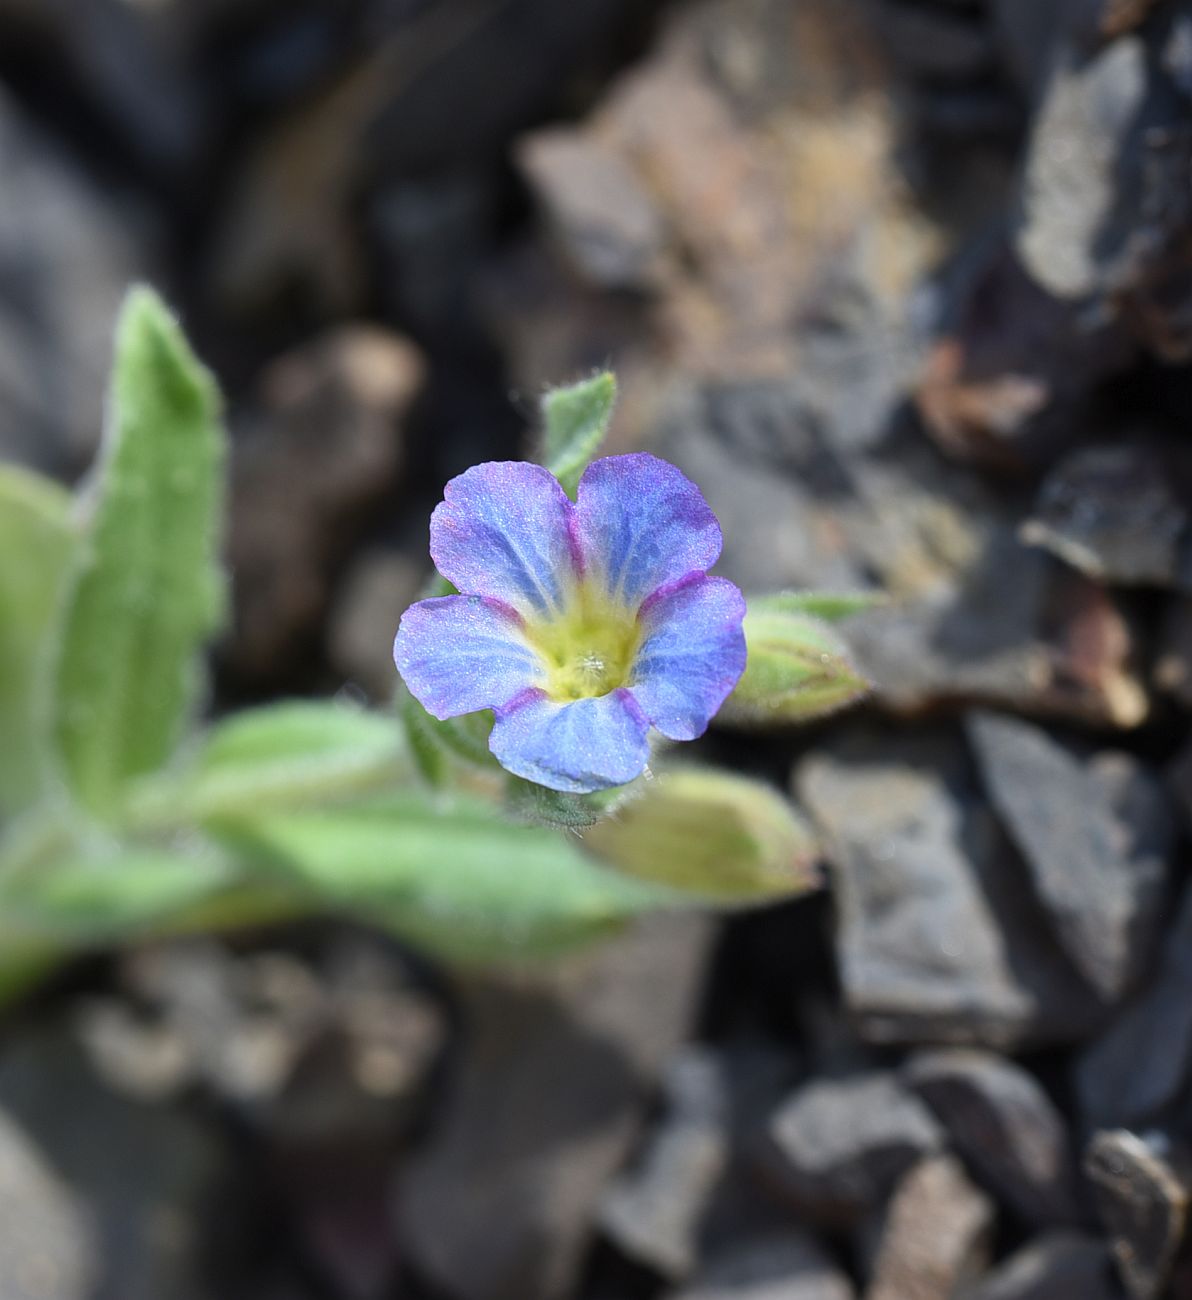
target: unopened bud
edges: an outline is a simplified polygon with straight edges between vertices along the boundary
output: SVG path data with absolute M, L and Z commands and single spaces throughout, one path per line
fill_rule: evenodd
M 638 797 L 586 832 L 583 840 L 589 849 L 631 875 L 721 902 L 747 903 L 802 893 L 816 884 L 813 867 L 819 853 L 814 837 L 786 799 L 774 788 L 748 778 L 709 768 L 673 768 L 647 784 Z
M 717 722 L 728 726 L 754 728 L 804 723 L 839 709 L 865 695 L 870 685 L 855 667 L 840 636 L 824 623 L 764 599 L 750 601 L 744 624 L 749 659 L 742 678 L 717 715 Z

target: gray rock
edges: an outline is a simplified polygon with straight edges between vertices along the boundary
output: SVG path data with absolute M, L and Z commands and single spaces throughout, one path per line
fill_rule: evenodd
M 1133 169 L 1142 155 L 1138 143 L 1140 109 L 1147 95 L 1146 49 L 1142 39 L 1129 38 L 1112 43 L 1087 63 L 1069 48 L 1056 70 L 1036 122 L 1026 158 L 1018 248 L 1027 268 L 1038 282 L 1058 297 L 1088 298 L 1104 284 L 1105 228 L 1136 201 L 1137 191 L 1127 187 L 1119 169 L 1124 160 Z
M 1019 1251 L 973 1288 L 962 1291 L 957 1300 L 1120 1300 L 1121 1293 L 1115 1281 L 1109 1251 L 1101 1241 L 1075 1233 L 1054 1233 L 1037 1238 Z
M 1023 539 L 1046 548 L 1091 577 L 1116 584 L 1173 586 L 1181 581 L 1184 549 L 1188 537 L 1190 517 L 1180 475 L 1155 445 L 1135 439 L 1121 446 L 1083 448 L 1070 454 L 1051 471 L 1043 482 L 1034 514 L 1022 527 Z
M 845 1001 L 864 1037 L 874 1042 L 974 1044 L 999 1047 L 1076 1041 L 1086 1034 L 1102 1014 L 1092 993 L 1080 982 L 1053 940 L 1020 860 L 980 798 L 962 744 L 939 732 L 921 731 L 914 735 L 882 738 L 858 732 L 807 759 L 798 770 L 796 785 L 801 800 L 822 828 L 838 901 L 837 951 Z
M 0 172 L 5 178 L 4 199 L 0 206 L 0 455 L 61 474 L 76 474 L 88 463 L 100 440 L 115 318 L 129 283 L 152 273 L 145 251 L 155 239 L 145 212 L 89 184 L 82 173 L 0 89 Z
M 952 1300 L 960 1286 L 984 1272 L 988 1259 L 995 1212 L 991 1201 L 971 1183 L 958 1159 L 945 1155 L 925 1159 L 911 1169 L 900 1182 L 889 1205 L 870 1284 L 865 1293 L 865 1300 Z
M 666 1300 L 854 1300 L 853 1286 L 813 1237 L 794 1229 L 741 1241 L 710 1259 L 692 1285 L 669 1295 Z
M 0 1232 L 0 1293 L 8 1300 L 10 1279 L 18 1300 L 183 1300 L 213 1300 L 201 1278 L 203 1210 L 224 1167 L 224 1154 L 208 1131 L 180 1110 L 131 1103 L 101 1086 L 66 1032 L 55 1028 L 22 1038 L 0 1056 L 0 1188 L 6 1190 Z M 12 1185 L 17 1178 L 28 1179 L 27 1187 Z M 51 1243 L 46 1233 L 62 1238 Z
M 1186 1236 L 1190 1193 L 1187 1158 L 1180 1159 L 1160 1134 L 1140 1136 L 1125 1130 L 1098 1132 L 1089 1143 L 1084 1164 L 1103 1223 L 1108 1231 L 1120 1274 L 1133 1300 L 1155 1300 L 1163 1293 L 1176 1256 Z
M 1192 596 L 1177 596 L 1170 602 L 1164 615 L 1153 675 L 1156 686 L 1173 697 L 1185 709 L 1192 708 Z
M 236 575 L 237 635 L 230 652 L 238 668 L 250 677 L 272 674 L 294 646 L 319 625 L 330 597 L 333 574 L 374 506 L 393 483 L 403 458 L 399 424 L 422 384 L 423 366 L 419 353 L 404 339 L 370 327 L 344 326 L 275 361 L 261 379 L 259 404 L 235 443 L 229 558 Z
M 1119 754 L 1105 774 L 1039 728 L 1021 720 L 981 712 L 968 717 L 968 732 L 991 800 L 1030 869 L 1037 895 L 1053 920 L 1059 941 L 1078 968 L 1108 1004 L 1115 1003 L 1136 983 L 1158 936 L 1166 886 L 1166 857 L 1172 846 L 1174 828 L 1159 787 L 1148 779 L 1138 762 Z M 1118 799 L 1106 786 L 1116 773 Z
M 1071 1224 L 1079 1220 L 1074 1162 L 1064 1119 L 1034 1077 L 1013 1062 L 988 1052 L 959 1049 L 923 1052 L 911 1057 L 902 1077 L 928 1105 L 947 1131 L 950 1142 L 979 1181 L 1033 1228 L 1043 1228 Z
M 1075 1085 L 1083 1116 L 1092 1127 L 1143 1126 L 1181 1098 L 1192 1069 L 1192 891 L 1188 891 L 1164 944 L 1160 965 L 1153 980 L 1124 1007 L 1102 1034 L 1079 1056 L 1075 1069 Z
M 689 1030 L 711 932 L 701 917 L 654 918 L 597 951 L 544 972 L 477 980 L 464 989 L 465 1044 L 432 1132 L 399 1181 L 396 1200 L 399 1233 L 420 1270 L 447 1293 L 462 1300 L 549 1300 L 570 1294 L 607 1180 L 625 1160 L 661 1067 Z
M 806 1213 L 826 1222 L 851 1222 L 876 1207 L 911 1166 L 943 1145 L 943 1132 L 923 1103 L 902 1087 L 894 1075 L 876 1072 L 838 1079 L 815 1080 L 796 1091 L 771 1118 L 768 1128 L 773 1169 L 778 1186 Z
M 537 132 L 519 143 L 517 158 L 544 207 L 552 232 L 574 269 L 591 285 L 611 289 L 647 289 L 657 279 L 668 234 L 659 210 L 625 159 L 595 138 L 562 128 Z
M 6 1300 L 91 1300 L 102 1268 L 102 1250 L 94 1217 L 55 1168 L 52 1159 L 6 1111 L 0 1109 L 0 1278 L 0 1292 Z
M 1025 159 L 1016 245 L 1027 268 L 1039 284 L 1059 299 L 1096 305 L 1112 316 L 1124 311 L 1134 333 L 1166 360 L 1186 357 L 1192 344 L 1188 310 L 1187 255 L 1183 242 L 1191 207 L 1182 179 L 1188 164 L 1187 104 L 1177 68 L 1164 56 L 1162 24 L 1135 28 L 1152 0 L 1098 3 L 1075 7 L 1076 20 L 1063 38 L 1041 108 L 1034 121 Z M 1081 31 L 1080 8 L 1089 20 Z
M 725 1170 L 728 1157 L 729 1098 L 720 1062 L 707 1051 L 689 1049 L 669 1067 L 665 1088 L 666 1110 L 636 1166 L 612 1184 L 601 1207 L 600 1223 L 604 1232 L 624 1254 L 672 1281 L 684 1281 L 696 1266 L 699 1228 L 718 1179 Z

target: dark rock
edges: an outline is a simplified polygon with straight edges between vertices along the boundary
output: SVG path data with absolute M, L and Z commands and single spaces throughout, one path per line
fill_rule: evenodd
M 100 440 L 115 318 L 129 283 L 153 272 L 155 234 L 147 213 L 94 186 L 0 90 L 0 173 L 6 178 L 0 214 L 0 457 L 26 462 L 58 474 L 75 475 L 89 462 Z
M 1022 528 L 1023 539 L 1045 547 L 1091 577 L 1111 583 L 1173 585 L 1186 580 L 1184 554 L 1189 528 L 1188 493 L 1181 488 L 1180 475 L 1153 445 L 1134 441 L 1120 446 L 1086 448 L 1071 454 L 1053 469 L 1043 483 L 1035 513 Z
M 699 1228 L 715 1185 L 724 1170 L 728 1156 L 728 1098 L 721 1064 L 709 1053 L 690 1048 L 669 1067 L 665 1087 L 666 1111 L 635 1168 L 617 1179 L 605 1196 L 600 1215 L 601 1228 L 624 1254 L 670 1280 L 679 1282 L 690 1275 L 696 1263 Z
M 877 26 L 887 44 L 888 51 L 900 66 L 916 76 L 954 80 L 978 77 L 992 69 L 994 48 L 983 14 L 955 6 L 927 6 L 903 0 L 886 0 L 876 11 Z
M 78 108 L 90 116 L 92 129 L 106 133 L 123 166 L 131 164 L 167 184 L 181 186 L 198 170 L 212 121 L 206 88 L 195 72 L 191 35 L 193 12 L 202 5 L 142 9 L 114 0 L 93 0 L 82 7 L 68 0 L 5 0 L 0 5 L 0 21 L 11 26 L 3 35 L 4 42 L 53 68 Z
M 131 1103 L 101 1086 L 66 1032 L 53 1028 L 27 1035 L 0 1055 L 0 1133 L 3 1137 L 0 1183 L 15 1193 L 5 1201 L 0 1249 L 12 1249 L 0 1262 L 5 1297 L 11 1278 L 16 1298 L 38 1300 L 213 1300 L 200 1278 L 203 1253 L 203 1210 L 223 1171 L 225 1155 L 211 1131 L 180 1110 Z M 15 1188 L 9 1180 L 28 1177 L 28 1187 Z M 61 1240 L 50 1242 L 45 1233 L 61 1234 Z
M 669 1295 L 666 1300 L 853 1300 L 854 1291 L 848 1279 L 813 1237 L 794 1228 L 743 1240 L 711 1258 L 692 1285 Z
M 905 1080 L 931 1108 L 948 1133 L 949 1139 L 977 1180 L 1034 1229 L 1076 1223 L 1080 1217 L 1076 1199 L 1075 1167 L 1064 1119 L 1037 1081 L 1019 1065 L 993 1054 L 974 1050 L 944 1050 L 915 1054 L 904 1071 Z
M 330 616 L 328 651 L 334 665 L 351 683 L 362 688 L 372 700 L 380 704 L 391 700 L 396 681 L 391 642 L 399 615 L 422 594 L 427 572 L 427 562 L 401 551 L 377 549 L 368 550 L 356 558 L 341 582 Z
M 1080 1055 L 1075 1070 L 1076 1090 L 1086 1122 L 1097 1127 L 1145 1125 L 1182 1097 L 1192 1066 L 1192 891 L 1188 891 L 1164 944 L 1160 964 L 1152 981 L 1123 1008 L 1105 1031 Z
M 894 1075 L 876 1072 L 832 1080 L 815 1080 L 796 1091 L 771 1118 L 768 1129 L 773 1167 L 778 1186 L 806 1213 L 826 1222 L 850 1222 L 879 1204 L 902 1175 L 921 1158 L 938 1150 L 943 1144 L 942 1130 L 922 1103 L 900 1085 Z
M 1089 428 L 1095 386 L 1126 368 L 1136 351 L 1122 322 L 1111 315 L 1091 317 L 1085 305 L 1068 301 L 1034 280 L 1012 248 L 996 245 L 978 251 L 976 265 L 955 285 L 945 327 L 928 356 L 914 398 L 929 431 L 947 453 L 1003 471 L 1018 471 L 1044 464 L 1072 445 L 1078 432 Z
M 1111 1240 L 1114 1255 L 1126 1288 L 1134 1300 L 1156 1300 L 1163 1292 L 1177 1254 L 1186 1236 L 1190 1187 L 1187 1179 L 1188 1161 L 1170 1150 L 1170 1143 L 1160 1135 L 1140 1136 L 1125 1130 L 1097 1132 L 1086 1151 L 1084 1169 L 1093 1187 L 1096 1204 Z
M 1154 681 L 1159 688 L 1173 696 L 1184 708 L 1192 708 L 1192 597 L 1180 596 L 1173 599 L 1165 612 L 1154 669 Z
M 1109 1251 L 1100 1241 L 1074 1233 L 1055 1233 L 1036 1238 L 974 1287 L 962 1292 L 958 1300 L 1120 1300 L 1121 1293 L 1115 1281 Z
M 421 385 L 423 368 L 417 352 L 402 339 L 371 328 L 344 327 L 273 363 L 261 383 L 261 409 L 238 438 L 233 468 L 230 561 L 236 574 L 237 636 L 230 652 L 237 667 L 250 677 L 275 673 L 289 650 L 316 629 L 326 609 L 334 571 L 367 520 L 367 512 L 392 485 L 403 457 L 399 423 Z
M 958 1159 L 944 1155 L 920 1161 L 901 1180 L 889 1205 L 870 1284 L 865 1293 L 866 1300 L 952 1300 L 960 1286 L 984 1272 L 988 1259 L 995 1210 L 989 1199 L 972 1185 Z
M 312 962 L 278 949 L 236 954 L 217 942 L 197 940 L 133 952 L 121 963 L 119 996 L 89 997 L 79 1009 L 75 1026 L 100 1075 L 113 1089 L 140 1100 L 160 1100 L 201 1086 L 259 1130 L 283 1142 L 390 1137 L 408 1123 L 422 1085 L 443 1046 L 446 1030 L 442 1008 L 413 983 L 395 952 L 352 930 L 329 938 Z
M 807 759 L 797 771 L 797 793 L 823 830 L 839 906 L 838 956 L 845 1000 L 864 1037 L 875 1042 L 976 1044 L 1003 1047 L 1079 1040 L 1101 1016 L 1093 995 L 1078 980 L 1054 942 L 1018 856 L 979 797 L 961 744 L 944 735 L 922 731 L 913 736 L 882 739 L 858 733 Z
M 996 714 L 973 714 L 968 720 L 968 733 L 993 804 L 1030 869 L 1037 895 L 1054 920 L 1057 936 L 1075 965 L 1108 1003 L 1117 1002 L 1136 982 L 1158 935 L 1166 888 L 1166 857 L 1173 843 L 1174 827 L 1160 789 L 1131 757 L 1115 756 L 1126 806 L 1121 807 L 1098 770 L 1032 724 Z
M 464 1300 L 542 1300 L 570 1294 L 605 1183 L 625 1159 L 659 1071 L 689 1028 L 710 934 L 704 919 L 688 915 L 647 922 L 594 953 L 538 975 L 478 980 L 465 988 L 465 1045 L 432 1132 L 401 1177 L 396 1200 L 399 1232 L 421 1271 L 449 1294 Z

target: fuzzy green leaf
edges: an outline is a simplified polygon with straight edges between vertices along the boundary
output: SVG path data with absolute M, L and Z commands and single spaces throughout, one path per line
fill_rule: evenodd
M 223 889 L 231 878 L 230 868 L 220 855 L 187 854 L 156 848 L 128 848 L 97 859 L 80 856 L 62 860 L 37 872 L 6 882 L 0 898 L 7 921 L 46 937 L 86 945 L 127 938 L 172 915 L 192 907 Z
M 137 288 L 127 298 L 118 327 L 111 399 L 93 518 L 69 584 L 56 666 L 54 737 L 61 768 L 78 802 L 98 815 L 113 814 L 128 780 L 155 770 L 169 758 L 190 715 L 200 683 L 203 647 L 219 625 L 224 611 L 223 576 L 217 560 L 223 493 L 224 443 L 216 384 L 192 354 L 177 324 L 154 292 Z
M 41 694 L 52 626 L 77 537 L 70 518 L 71 495 L 46 478 L 14 466 L 0 465 L 0 813 L 11 815 L 35 804 L 44 787 L 46 750 L 44 735 L 46 701 Z
M 583 855 L 578 846 L 554 831 L 508 824 L 494 809 L 474 800 L 411 792 L 341 809 L 237 819 L 221 828 L 226 843 L 271 862 L 275 870 L 300 880 L 324 900 L 386 925 L 438 954 L 469 961 L 559 951 L 608 930 L 636 913 L 655 909 L 673 900 L 669 893 L 603 868 Z
M 542 463 L 557 477 L 567 493 L 573 497 L 583 471 L 595 456 L 606 436 L 616 397 L 616 380 L 612 373 L 606 371 L 573 385 L 548 391 L 542 399 L 542 413 L 544 426 Z
M 180 824 L 243 811 L 278 810 L 341 801 L 389 788 L 408 780 L 413 772 L 397 718 L 344 703 L 328 701 L 287 701 L 240 712 L 214 725 L 184 769 L 138 783 L 129 798 L 130 823 L 142 829 Z

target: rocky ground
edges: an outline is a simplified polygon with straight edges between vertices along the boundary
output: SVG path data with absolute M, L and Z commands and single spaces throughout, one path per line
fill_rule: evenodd
M 236 445 L 229 553 L 237 590 L 236 630 L 217 651 L 217 708 L 297 690 L 389 694 L 391 630 L 424 576 L 426 515 L 446 478 L 477 460 L 519 455 L 540 389 L 611 361 L 622 382 L 613 449 L 651 446 L 701 482 L 727 534 L 722 571 L 746 587 L 880 588 L 890 600 L 846 629 L 877 689 L 866 707 L 808 731 L 761 739 L 718 734 L 702 749 L 786 787 L 821 833 L 826 887 L 802 901 L 720 923 L 686 916 L 643 926 L 584 956 L 540 971 L 459 974 L 332 922 L 228 943 L 202 939 L 81 963 L 0 1026 L 0 1300 L 1186 1300 L 1192 1296 L 1192 904 L 1187 875 L 1192 786 L 1192 454 L 1184 428 L 1192 403 L 1192 8 L 1185 0 L 569 0 L 155 0 L 0 0 L 0 453 L 75 480 L 95 450 L 114 311 L 128 281 L 150 277 L 170 295 L 226 387 Z

